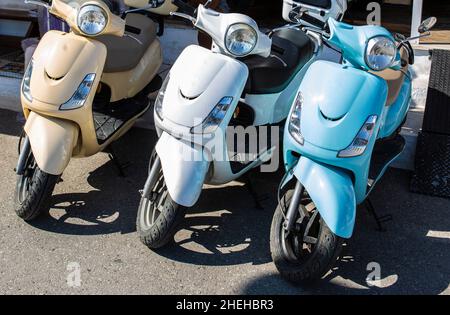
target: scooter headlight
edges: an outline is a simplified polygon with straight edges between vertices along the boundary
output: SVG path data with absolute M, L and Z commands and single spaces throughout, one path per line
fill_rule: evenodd
M 365 56 L 366 62 L 370 69 L 376 71 L 380 71 L 384 70 L 392 65 L 395 60 L 396 56 L 397 50 L 395 43 L 390 39 L 386 37 L 382 36 L 378 36 L 371 39 L 369 41 L 366 48 L 366 52 Z
M 289 120 L 288 130 L 291 135 L 299 144 L 303 145 L 304 143 L 304 139 L 301 133 L 301 114 L 303 103 L 303 96 L 301 92 L 299 92 L 295 101 L 293 110 Z
M 32 59 L 29 63 L 29 64 L 23 78 L 22 85 L 22 92 L 25 98 L 30 102 L 34 101 L 33 100 L 31 93 L 30 85 L 32 72 L 33 72 L 34 60 Z
M 90 92 L 94 82 L 95 78 L 96 75 L 92 73 L 93 74 L 88 74 L 79 86 L 77 90 L 70 100 L 60 106 L 59 110 L 71 110 L 79 108 L 83 106 Z
M 238 23 L 230 26 L 227 31 L 225 39 L 226 48 L 231 54 L 240 57 L 245 56 L 251 53 L 255 47 L 257 42 L 257 34 L 254 28 L 247 24 L 242 23 Z
M 366 121 L 352 142 L 347 148 L 343 150 L 338 153 L 338 157 L 343 158 L 360 156 L 364 153 L 369 142 L 374 132 L 377 119 L 377 115 L 371 115 Z
M 79 29 L 85 34 L 89 36 L 94 36 L 99 34 L 105 29 L 108 22 L 108 16 L 106 12 L 99 6 L 95 5 L 86 5 L 81 7 L 79 11 L 77 21 Z
M 170 72 L 166 77 L 162 84 L 157 97 L 155 101 L 154 109 L 156 114 L 160 120 L 163 120 L 163 112 L 162 114 L 163 106 L 163 102 L 164 98 L 167 88 L 168 84 L 170 80 Z
M 201 125 L 191 128 L 191 133 L 196 134 L 209 134 L 215 132 L 224 118 L 233 100 L 233 97 L 223 97 L 204 121 Z

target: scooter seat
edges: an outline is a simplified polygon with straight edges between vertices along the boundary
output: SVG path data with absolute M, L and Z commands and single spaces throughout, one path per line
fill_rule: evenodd
M 295 29 L 284 29 L 275 33 L 272 38 L 272 55 L 276 55 L 266 58 L 255 55 L 243 58 L 242 61 L 248 66 L 249 72 L 249 77 L 245 87 L 244 92 L 250 94 L 264 94 L 279 93 L 285 89 L 297 73 L 310 59 L 314 52 L 314 44 L 310 38 L 302 31 Z
M 99 36 L 97 39 L 107 46 L 107 56 L 104 69 L 105 73 L 121 72 L 130 70 L 136 67 L 148 48 L 156 38 L 157 30 L 156 24 L 152 20 L 145 16 L 140 14 L 128 14 L 126 18 L 126 25 L 125 36 L 121 37 L 110 35 Z

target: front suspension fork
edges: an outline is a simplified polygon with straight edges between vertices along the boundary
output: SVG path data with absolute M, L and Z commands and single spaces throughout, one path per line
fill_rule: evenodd
M 27 161 L 28 158 L 31 150 L 30 140 L 29 140 L 28 136 L 25 136 L 24 141 L 24 143 L 20 152 L 20 153 L 17 165 L 15 169 L 17 175 L 19 175 L 19 176 L 24 174 Z
M 161 161 L 158 155 L 156 155 L 156 157 L 153 163 L 147 179 L 143 190 L 142 193 L 142 197 L 145 198 L 150 198 L 150 197 L 152 190 L 159 178 L 159 174 L 161 169 Z
M 300 181 L 297 181 L 293 195 L 287 211 L 285 216 L 285 220 L 283 224 L 283 227 L 288 233 L 291 232 L 294 226 L 297 212 L 300 204 L 304 189 L 304 187 L 301 183 Z

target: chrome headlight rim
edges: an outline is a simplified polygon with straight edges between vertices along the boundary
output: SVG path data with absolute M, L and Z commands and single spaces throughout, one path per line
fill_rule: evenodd
M 225 33 L 224 44 L 225 42 L 225 47 L 228 53 L 239 58 L 247 56 L 251 54 L 255 48 L 258 42 L 258 34 L 254 27 L 246 23 L 238 22 L 228 26 L 227 30 Z M 232 51 L 232 49 L 230 49 L 229 41 L 230 35 L 231 35 L 236 32 L 244 30 L 245 29 L 251 32 L 254 37 L 254 42 L 252 46 L 249 50 L 244 53 L 240 54 Z M 240 26 L 242 27 L 237 27 Z M 232 29 L 235 28 L 237 29 Z
M 364 56 L 364 60 L 369 69 L 377 72 L 385 70 L 391 67 L 394 63 L 396 58 L 397 52 L 397 48 L 395 44 L 394 40 L 393 40 L 387 36 L 386 36 L 380 35 L 382 36 L 375 36 L 369 39 L 367 42 L 365 49 Z M 372 54 L 371 53 L 376 46 L 378 44 L 383 41 L 390 44 L 390 48 L 393 48 L 392 55 L 389 62 L 384 65 L 385 66 L 379 67 L 375 67 L 373 62 L 370 61 L 369 58 Z M 386 54 L 385 54 L 384 56 L 390 56 Z
M 93 4 L 86 4 L 82 6 L 81 6 L 78 12 L 77 19 L 77 24 L 78 28 L 84 35 L 89 36 L 97 36 L 103 33 L 103 32 L 106 28 L 109 22 L 107 13 L 101 6 Z M 87 32 L 85 28 L 82 27 L 81 23 L 82 23 L 81 19 L 83 15 L 88 13 L 90 11 L 94 11 L 101 14 L 104 20 L 104 24 L 102 28 L 95 32 Z

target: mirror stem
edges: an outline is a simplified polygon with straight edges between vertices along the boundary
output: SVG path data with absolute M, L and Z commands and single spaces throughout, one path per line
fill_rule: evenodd
M 403 40 L 400 44 L 402 44 L 409 41 L 413 40 L 427 37 L 431 36 L 431 32 L 427 32 L 425 33 L 417 36 L 406 38 L 408 39 Z

